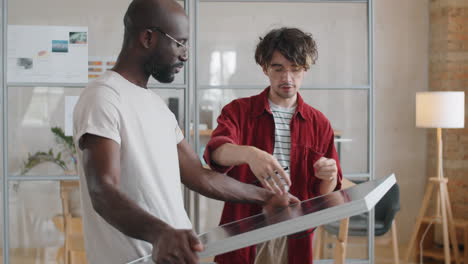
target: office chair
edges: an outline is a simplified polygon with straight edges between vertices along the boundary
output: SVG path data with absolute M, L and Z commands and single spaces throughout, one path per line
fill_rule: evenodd
M 391 229 L 392 235 L 392 243 L 394 258 L 394 263 L 399 264 L 399 254 L 396 230 L 395 215 L 400 209 L 400 204 L 399 187 L 396 183 L 375 206 L 375 236 L 381 236 L 385 234 Z M 368 234 L 367 227 L 368 229 L 368 214 L 360 214 L 349 218 L 348 231 L 348 236 L 367 236 Z M 319 231 L 317 243 L 315 255 L 320 258 L 322 248 L 321 244 L 324 236 L 323 231 L 324 229 L 329 233 L 339 237 L 340 227 L 340 220 L 323 226 Z M 340 238 L 338 242 L 342 241 L 344 239 Z M 346 248 L 345 244 L 344 248 Z

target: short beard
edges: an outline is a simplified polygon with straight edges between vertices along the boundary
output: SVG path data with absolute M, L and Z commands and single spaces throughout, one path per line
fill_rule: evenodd
M 172 65 L 163 66 L 156 63 L 151 63 L 149 60 L 149 62 L 145 64 L 145 71 L 146 73 L 151 75 L 153 78 L 162 83 L 171 83 L 173 82 L 175 78 Z
M 175 77 L 174 73 L 171 72 L 172 68 L 170 68 L 166 67 L 159 70 L 156 67 L 155 69 L 151 74 L 152 77 L 158 81 L 162 83 L 171 83 L 174 81 Z

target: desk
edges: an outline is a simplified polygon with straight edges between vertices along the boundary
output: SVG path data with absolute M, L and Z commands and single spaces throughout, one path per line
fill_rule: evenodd
M 352 139 L 342 138 L 342 134 L 343 134 L 341 130 L 334 130 L 334 142 L 335 142 L 338 155 L 339 160 L 341 160 L 341 144 L 345 142 L 352 142 Z

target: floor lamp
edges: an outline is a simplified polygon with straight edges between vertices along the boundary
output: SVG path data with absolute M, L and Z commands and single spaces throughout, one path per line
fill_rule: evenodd
M 448 179 L 444 177 L 443 172 L 442 128 L 464 128 L 464 92 L 420 92 L 416 94 L 416 126 L 424 128 L 437 128 L 437 176 L 429 178 L 429 182 L 424 195 L 423 201 L 409 245 L 406 258 L 407 263 L 409 261 L 417 242 L 416 240 L 424 219 L 430 219 L 442 225 L 442 229 L 444 248 L 444 256 L 445 264 L 451 264 L 450 243 L 451 240 L 454 255 L 456 263 L 460 263 L 457 240 L 455 230 L 447 186 Z M 430 203 L 434 188 L 435 188 L 436 200 L 435 214 L 427 218 L 426 213 Z

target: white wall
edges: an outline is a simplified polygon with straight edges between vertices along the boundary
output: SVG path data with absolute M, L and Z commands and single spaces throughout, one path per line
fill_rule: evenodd
M 426 181 L 425 165 L 426 161 L 426 130 L 415 127 L 415 92 L 428 89 L 428 47 L 429 29 L 428 0 L 375 0 L 375 86 L 376 154 L 375 161 L 377 177 L 395 172 L 400 186 L 401 198 L 401 210 L 397 218 L 400 242 L 409 240 L 421 202 Z

